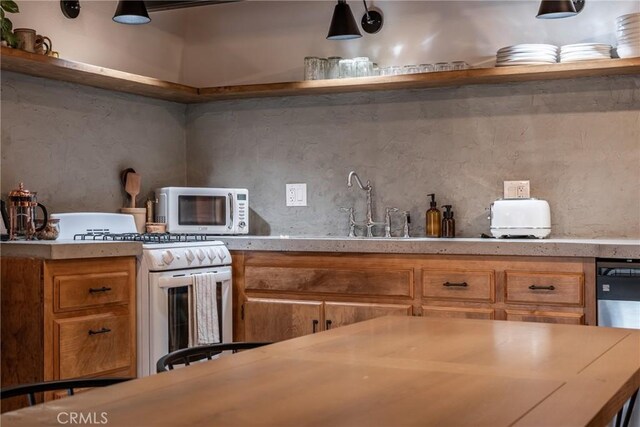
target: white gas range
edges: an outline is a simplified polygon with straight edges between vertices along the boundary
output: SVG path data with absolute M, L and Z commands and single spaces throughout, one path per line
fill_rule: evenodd
M 104 213 L 71 213 L 66 214 L 52 214 L 51 217 L 60 219 L 60 240 L 91 241 L 95 242 L 126 241 L 140 242 L 143 249 L 137 263 L 137 342 L 138 376 L 146 376 L 156 373 L 156 361 L 168 352 L 187 347 L 189 335 L 189 297 L 193 274 L 214 273 L 217 284 L 216 296 L 218 312 L 218 324 L 222 342 L 232 342 L 232 293 L 231 256 L 225 244 L 206 234 L 138 234 L 132 215 Z

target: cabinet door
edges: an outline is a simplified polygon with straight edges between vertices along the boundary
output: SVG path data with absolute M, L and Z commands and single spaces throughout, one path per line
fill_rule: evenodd
M 320 330 L 322 303 L 318 301 L 285 300 L 254 298 L 248 298 L 244 304 L 245 336 L 245 341 L 258 341 L 275 342 L 310 334 Z
M 329 302 L 325 302 L 325 329 L 329 329 L 350 324 L 388 315 L 402 315 L 404 316 L 411 315 L 412 309 L 412 305 L 392 304 L 355 303 Z

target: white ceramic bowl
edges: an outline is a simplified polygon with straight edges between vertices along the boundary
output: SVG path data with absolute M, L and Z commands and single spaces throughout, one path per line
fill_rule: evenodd
M 503 53 L 511 52 L 515 53 L 524 52 L 557 52 L 558 48 L 557 46 L 544 44 L 519 44 L 521 45 L 516 45 L 504 47 L 497 50 L 498 54 Z
M 617 51 L 619 57 L 622 58 L 629 58 L 640 57 L 640 48 L 635 48 L 623 46 L 618 46 Z
M 628 14 L 620 16 L 616 18 L 616 23 L 618 24 L 626 22 L 635 21 L 639 21 L 640 23 L 640 13 L 630 13 L 632 14 Z

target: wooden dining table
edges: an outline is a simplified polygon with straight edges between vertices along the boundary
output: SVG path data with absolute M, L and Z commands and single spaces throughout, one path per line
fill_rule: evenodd
M 601 426 L 611 420 L 624 403 L 640 385 L 640 330 L 503 321 L 389 316 L 371 320 L 250 350 L 168 372 L 107 387 L 4 414 L 1 418 L 2 426 L 61 426 L 71 413 L 93 416 L 96 423 L 108 426 L 471 426 Z

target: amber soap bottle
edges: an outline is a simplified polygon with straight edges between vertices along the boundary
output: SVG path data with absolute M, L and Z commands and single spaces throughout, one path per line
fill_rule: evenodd
M 426 211 L 426 237 L 433 238 L 437 238 L 441 237 L 441 214 L 437 207 L 437 204 L 435 200 L 435 194 L 431 193 L 433 194 L 428 194 L 428 197 L 431 197 L 430 205 L 430 209 Z
M 442 206 L 445 210 L 443 214 L 442 225 L 442 237 L 447 238 L 455 238 L 455 225 L 454 212 L 450 209 L 452 209 L 452 205 L 444 205 Z

